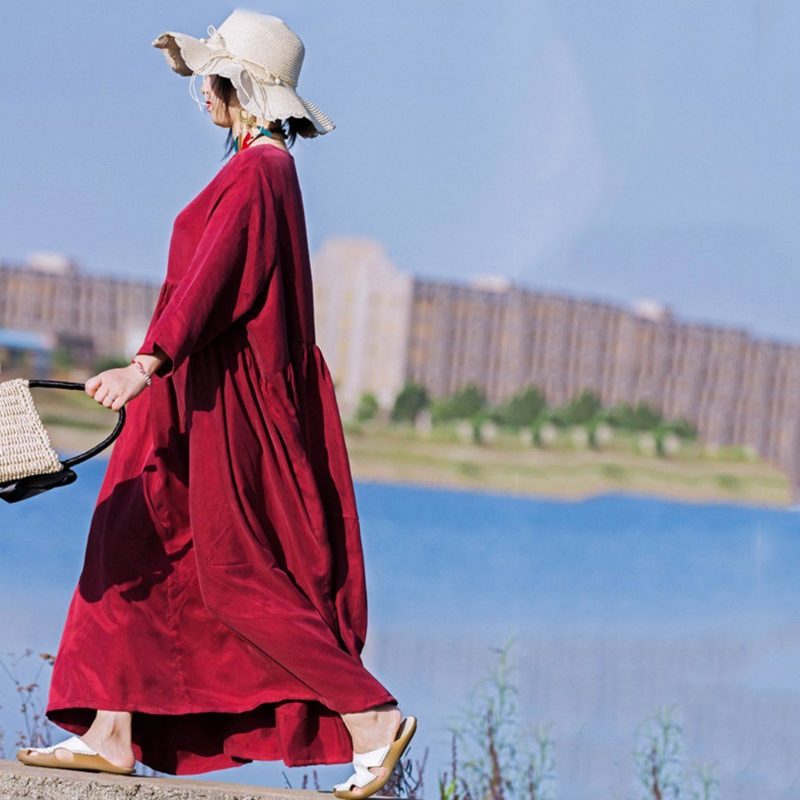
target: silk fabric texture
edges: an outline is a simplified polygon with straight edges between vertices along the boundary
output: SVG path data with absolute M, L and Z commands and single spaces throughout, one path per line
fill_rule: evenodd
M 156 344 L 170 357 L 153 376 L 152 385 L 126 404 L 127 422 L 114 445 L 92 516 L 83 566 L 69 608 L 53 667 L 46 717 L 75 735 L 86 732 L 97 709 L 131 711 L 135 758 L 155 770 L 178 775 L 211 771 L 259 760 L 282 760 L 288 766 L 350 762 L 353 743 L 340 715 L 397 700 L 364 666 L 361 658 L 367 627 L 365 565 L 354 489 L 332 377 L 315 337 L 311 272 L 303 202 L 293 155 L 267 144 L 246 148 L 230 158 L 206 186 L 174 219 L 166 276 L 139 353 L 153 354 Z

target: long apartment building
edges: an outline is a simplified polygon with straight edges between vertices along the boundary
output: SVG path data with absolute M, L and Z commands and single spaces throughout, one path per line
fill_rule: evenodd
M 92 356 L 132 355 L 143 339 L 157 299 L 159 286 L 145 281 L 82 273 L 76 262 L 56 253 L 35 253 L 25 264 L 0 263 L 0 328 L 48 333 L 56 337 L 57 344 L 71 352 L 79 364 L 85 364 Z
M 353 409 L 363 391 L 373 392 L 381 405 L 388 406 L 407 379 L 423 384 L 432 397 L 445 397 L 471 381 L 482 388 L 491 404 L 503 402 L 528 385 L 537 385 L 552 406 L 566 403 L 585 388 L 594 391 L 604 404 L 647 402 L 669 418 L 683 417 L 694 424 L 705 443 L 747 445 L 786 473 L 800 494 L 800 345 L 753 337 L 747 330 L 677 320 L 669 310 L 649 300 L 629 307 L 600 301 L 538 291 L 490 275 L 462 283 L 416 278 L 393 267 L 381 246 L 364 240 L 337 239 L 328 241 L 315 256 L 314 271 L 318 339 L 328 361 L 344 408 Z M 355 324 L 361 335 L 351 336 Z
M 693 423 L 706 443 L 747 445 L 788 474 L 800 493 L 800 345 L 753 337 L 744 329 L 680 321 L 660 305 L 645 301 L 631 308 L 606 302 L 532 290 L 494 275 L 460 282 L 423 279 L 395 267 L 381 245 L 362 238 L 337 238 L 328 240 L 312 257 L 316 335 L 330 368 L 343 414 L 351 414 L 364 391 L 374 393 L 381 407 L 388 409 L 408 379 L 423 384 L 432 397 L 445 397 L 471 381 L 484 389 L 489 403 L 501 403 L 526 386 L 537 385 L 552 405 L 564 404 L 585 388 L 594 391 L 605 404 L 647 402 L 669 418 L 683 417 Z M 54 334 L 62 346 L 73 346 L 77 352 L 126 356 L 141 342 L 157 298 L 157 284 L 81 273 L 75 263 L 43 254 L 22 265 L 0 264 L 0 327 Z

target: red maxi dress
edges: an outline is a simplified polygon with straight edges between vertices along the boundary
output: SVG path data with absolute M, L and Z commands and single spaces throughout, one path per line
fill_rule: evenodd
M 211 771 L 259 760 L 282 760 L 289 766 L 350 762 L 352 741 L 340 715 L 397 700 L 361 662 L 367 623 L 365 567 L 353 484 L 333 382 L 315 336 L 310 263 L 302 198 L 293 155 L 272 145 L 251 146 L 234 155 L 174 220 L 166 276 L 140 353 L 153 353 L 156 343 L 169 357 L 142 393 L 126 404 L 127 422 L 114 445 L 92 518 L 82 571 L 70 604 L 52 672 L 46 718 L 72 733 L 84 734 L 98 709 L 132 711 L 133 750 L 137 760 L 158 771 L 178 775 Z

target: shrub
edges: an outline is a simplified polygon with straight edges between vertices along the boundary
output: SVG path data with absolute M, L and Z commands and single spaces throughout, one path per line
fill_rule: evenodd
M 433 421 L 439 422 L 457 419 L 470 419 L 486 408 L 485 394 L 475 383 L 468 383 L 449 398 L 436 401 L 432 406 Z
M 409 380 L 397 396 L 390 415 L 391 421 L 396 422 L 414 422 L 418 413 L 424 408 L 429 405 L 429 398 L 425 387 Z
M 371 393 L 366 392 L 361 395 L 355 415 L 357 420 L 361 422 L 374 419 L 377 414 L 379 406 L 375 395 Z
M 498 406 L 496 417 L 498 423 L 515 427 L 520 427 L 532 424 L 546 408 L 547 404 L 544 396 L 539 389 L 533 386 L 529 386 L 509 399 L 505 404 Z

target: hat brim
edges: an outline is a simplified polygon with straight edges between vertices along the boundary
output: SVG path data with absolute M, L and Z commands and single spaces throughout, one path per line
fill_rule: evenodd
M 293 87 L 285 84 L 266 84 L 256 81 L 245 66 L 237 61 L 235 57 L 222 59 L 214 57 L 220 53 L 217 49 L 190 35 L 169 31 L 163 33 L 152 42 L 153 46 L 163 50 L 166 62 L 175 73 L 185 76 L 215 74 L 231 79 L 242 107 L 253 114 L 268 120 L 285 119 L 292 117 L 309 119 L 315 127 L 302 134 L 307 138 L 328 133 L 336 127 L 332 120 L 313 103 L 299 95 Z

